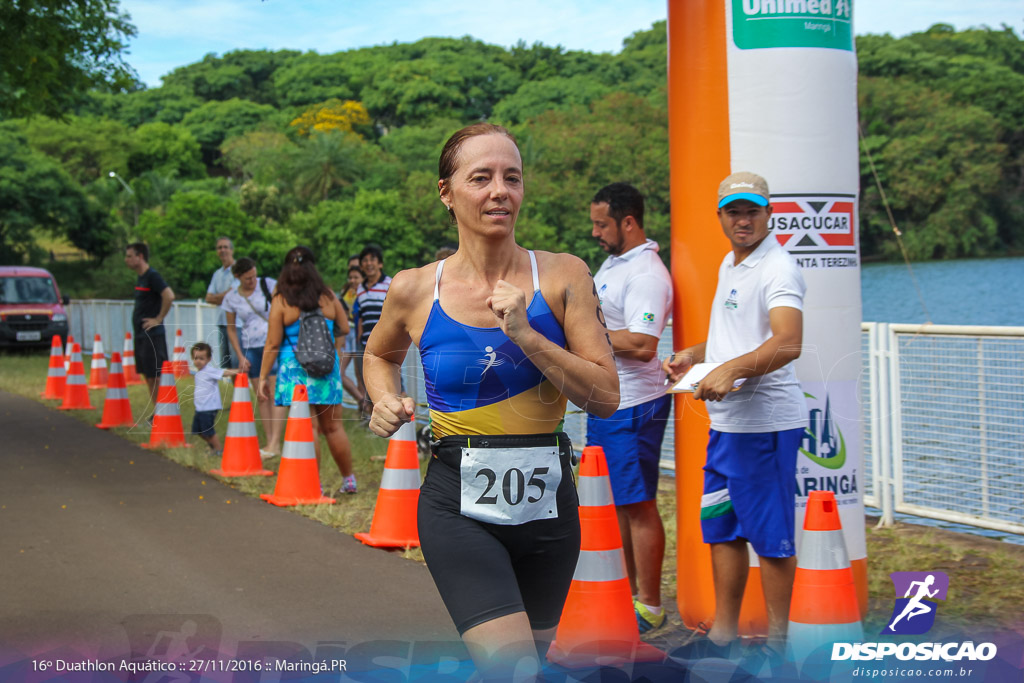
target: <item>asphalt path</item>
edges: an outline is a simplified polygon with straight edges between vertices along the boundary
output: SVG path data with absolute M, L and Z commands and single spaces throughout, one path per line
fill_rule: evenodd
M 238 667 L 255 666 L 250 660 L 271 654 L 298 661 L 348 660 L 349 671 L 360 661 L 390 662 L 465 659 L 465 653 L 425 566 L 386 551 L 370 548 L 333 528 L 243 494 L 218 481 L 37 402 L 0 391 L 0 680 L 52 680 L 30 671 L 42 661 L 168 659 L 219 660 L 207 667 L 234 668 L 237 676 L 207 676 L 214 680 L 237 680 Z

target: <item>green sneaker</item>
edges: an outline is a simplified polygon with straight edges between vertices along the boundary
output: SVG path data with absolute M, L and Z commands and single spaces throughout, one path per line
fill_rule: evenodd
M 663 607 L 661 614 L 657 615 L 652 614 L 649 609 L 642 604 L 638 600 L 634 600 L 633 604 L 636 616 L 639 632 L 643 634 L 661 627 L 664 623 L 666 618 L 666 614 Z

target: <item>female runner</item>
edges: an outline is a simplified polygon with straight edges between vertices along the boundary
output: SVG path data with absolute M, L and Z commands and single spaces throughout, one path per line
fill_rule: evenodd
M 388 436 L 413 418 L 414 400 L 401 394 L 399 370 L 411 342 L 421 351 L 432 430 L 432 455 L 419 498 L 418 527 L 424 557 L 442 597 L 483 679 L 524 680 L 536 677 L 559 620 L 577 562 L 580 546 L 578 502 L 571 469 L 572 448 L 561 428 L 567 398 L 588 412 L 609 417 L 619 405 L 618 379 L 594 284 L 586 265 L 572 255 L 529 251 L 516 244 L 514 227 L 524 194 L 522 159 L 513 137 L 502 127 L 481 123 L 460 130 L 448 140 L 439 158 L 439 194 L 459 232 L 458 252 L 444 260 L 396 275 L 365 352 L 365 381 L 374 406 L 369 426 L 377 435 Z

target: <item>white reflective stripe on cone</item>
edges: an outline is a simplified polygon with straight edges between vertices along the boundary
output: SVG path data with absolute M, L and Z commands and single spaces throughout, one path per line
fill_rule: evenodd
M 614 504 L 609 480 L 607 476 L 599 476 L 595 477 L 587 476 L 579 476 L 577 482 L 580 505 L 593 507 L 610 505 Z
M 173 372 L 161 372 L 160 386 L 175 386 L 175 380 Z
M 581 550 L 578 563 L 573 576 L 573 581 L 611 581 L 618 580 L 628 577 L 623 553 L 621 547 L 613 550 L 597 551 L 591 551 Z
M 420 488 L 420 473 L 418 469 L 399 469 L 385 468 L 382 477 L 381 483 L 379 488 L 383 489 L 404 490 L 415 490 Z
M 840 642 L 848 642 L 858 643 L 864 641 L 864 635 L 861 621 L 845 624 L 805 624 L 789 620 L 787 632 L 787 653 L 792 660 L 802 662 L 817 651 L 831 652 L 833 643 Z
M 282 451 L 282 459 L 295 459 L 314 460 L 316 456 L 313 442 L 297 442 L 285 441 Z
M 254 437 L 258 436 L 255 424 L 251 420 L 243 423 L 233 422 L 229 422 L 226 433 L 226 437 L 237 437 L 241 438 Z
M 110 374 L 112 375 L 123 374 L 122 364 L 119 362 L 117 363 L 112 363 L 110 369 Z
M 48 377 L 65 377 L 66 373 L 62 365 L 56 367 L 48 368 Z
M 235 387 L 233 393 L 232 402 L 238 402 L 251 403 L 251 399 L 248 387 Z
M 67 375 L 66 382 L 67 385 L 85 385 L 86 381 L 84 375 L 80 373 L 75 373 Z
M 106 362 L 105 358 L 101 355 L 102 356 L 93 356 L 92 361 L 91 367 L 106 367 Z
M 839 530 L 803 530 L 800 552 L 798 556 L 798 568 L 812 570 L 833 570 L 850 568 L 843 532 Z
M 294 401 L 291 406 L 288 415 L 288 419 L 299 418 L 299 419 L 310 418 L 310 414 L 309 403 L 306 401 Z
M 414 422 L 407 422 L 400 427 L 390 438 L 391 440 L 402 441 L 416 441 L 416 435 Z
M 154 415 L 163 417 L 180 415 L 179 407 L 177 403 L 162 403 L 158 402 L 155 408 Z
M 107 389 L 106 394 L 106 400 L 128 400 L 128 392 L 126 388 L 116 388 L 112 387 Z

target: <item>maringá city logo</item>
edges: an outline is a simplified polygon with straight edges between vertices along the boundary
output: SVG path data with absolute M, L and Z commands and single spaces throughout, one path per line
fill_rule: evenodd
M 845 439 L 838 425 L 833 418 L 828 394 L 826 394 L 824 410 L 817 408 L 810 409 L 808 424 L 805 431 L 800 452 L 815 463 L 828 469 L 837 470 L 843 467 L 846 461 L 847 452 Z M 816 401 L 816 397 L 805 392 L 805 397 Z
M 949 585 L 949 576 L 939 570 L 926 572 L 894 572 L 889 575 L 895 587 L 896 599 L 892 614 L 885 629 L 880 633 L 885 634 L 917 635 L 926 633 L 934 624 L 937 608 L 936 600 L 945 600 Z

